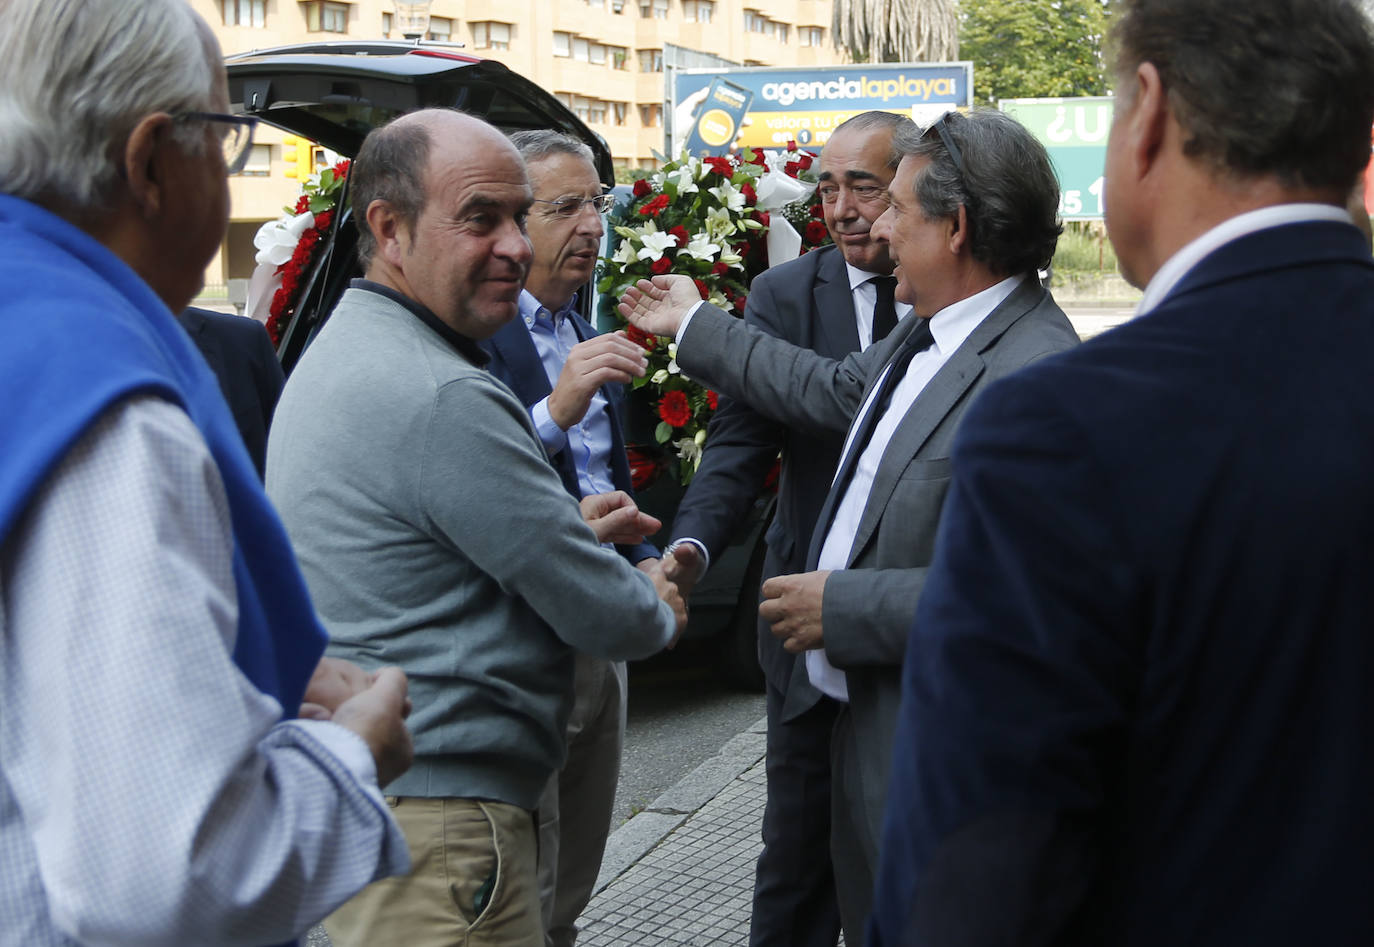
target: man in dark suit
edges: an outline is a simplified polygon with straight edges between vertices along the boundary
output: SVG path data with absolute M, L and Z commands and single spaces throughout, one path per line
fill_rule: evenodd
M 573 138 L 552 131 L 518 132 L 511 138 L 524 159 L 535 198 L 526 226 L 534 256 L 517 316 L 481 345 L 493 356 L 487 368 L 509 387 L 528 409 L 549 457 L 569 493 L 578 499 L 620 491 L 621 502 L 630 503 L 631 481 L 618 414 L 622 383 L 645 372 L 645 352 L 622 333 L 598 335 L 575 310 L 577 292 L 593 276 L 604 228 L 602 217 L 606 202 L 589 147 Z M 540 835 L 539 880 L 547 947 L 571 947 L 576 937 L 575 921 L 590 899 L 611 821 L 625 728 L 626 664 L 577 654 L 573 709 L 566 730 L 568 749 L 565 766 L 554 775 L 539 806 Z M 629 562 L 650 573 L 659 569 L 658 550 L 636 535 L 617 547 Z
M 778 576 L 764 584 L 760 613 L 790 652 L 807 654 L 795 671 L 842 704 L 832 739 L 832 849 L 846 943 L 860 943 L 869 907 L 907 628 L 925 579 L 949 476 L 948 449 L 964 411 L 983 387 L 1030 361 L 1078 342 L 1069 321 L 1035 279 L 1056 246 L 1058 187 L 1047 153 L 1023 127 L 1002 112 L 978 111 L 966 117 L 950 112 L 927 131 L 899 129 L 893 140 L 902 158 L 889 190 L 890 205 L 874 226 L 875 236 L 889 243 L 898 276 L 897 297 L 913 303 L 915 318 L 906 319 L 881 343 L 837 362 L 773 338 L 698 301 L 691 281 L 660 277 L 627 293 L 620 309 L 647 331 L 678 335 L 677 361 L 686 372 L 786 423 L 848 433 L 836 476 L 813 533 L 805 574 Z
M 215 375 L 241 435 L 260 477 L 264 474 L 268 428 L 284 383 L 284 376 L 270 339 L 262 325 L 252 319 L 188 306 L 177 318 L 188 333 Z
M 886 193 L 897 163 L 892 142 L 894 128 L 910 122 L 893 112 L 863 112 L 837 128 L 821 151 L 818 198 L 834 244 L 772 268 L 752 281 L 744 321 L 775 337 L 836 360 L 883 339 L 912 308 L 893 299 L 895 281 L 886 243 L 871 236 L 871 226 L 887 207 Z M 833 947 L 840 932 L 840 918 L 830 857 L 830 732 L 839 706 L 794 671 L 795 658 L 760 620 L 758 652 L 767 688 L 767 799 L 762 828 L 764 847 L 757 862 L 750 932 L 750 947 Z M 804 571 L 813 528 L 838 464 L 842 438 L 839 432 L 787 427 L 738 400 L 723 398 L 709 429 L 703 460 L 679 507 L 673 525 L 673 545 L 678 561 L 668 560 L 668 575 L 689 574 L 689 588 L 728 543 L 759 493 L 766 474 L 782 453 L 777 508 L 767 533 L 762 579 Z
M 1136 320 L 990 388 L 965 418 L 953 456 L 955 475 L 933 563 L 907 647 L 902 708 L 871 944 L 1271 945 L 1374 942 L 1369 893 L 1374 886 L 1374 685 L 1374 408 L 1367 393 L 1374 339 L 1374 260 L 1343 208 L 1355 176 L 1367 162 L 1374 109 L 1374 38 L 1360 8 L 1342 0 L 1127 0 L 1116 17 L 1116 108 L 1107 151 L 1106 220 L 1125 276 L 1145 291 Z

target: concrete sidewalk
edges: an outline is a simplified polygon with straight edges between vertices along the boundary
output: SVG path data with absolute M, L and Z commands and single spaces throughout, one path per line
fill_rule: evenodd
M 579 921 L 578 947 L 640 947 L 644 945 L 741 945 L 747 943 L 755 861 L 762 846 L 760 831 L 765 799 L 765 720 L 761 720 L 726 743 L 717 755 L 700 766 L 614 832 L 609 839 L 593 898 Z

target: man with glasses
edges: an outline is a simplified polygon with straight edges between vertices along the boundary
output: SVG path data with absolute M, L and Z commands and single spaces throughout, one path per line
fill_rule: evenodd
M 1039 357 L 1077 344 L 1072 326 L 1034 276 L 1052 257 L 1058 237 L 1058 184 L 1044 148 L 1015 120 L 999 112 L 979 111 L 965 116 L 950 112 L 924 133 L 914 127 L 898 129 L 893 142 L 902 158 L 889 189 L 889 205 L 873 226 L 874 237 L 887 243 L 896 266 L 897 298 L 913 304 L 915 318 L 905 320 L 881 343 L 836 362 L 774 338 L 701 303 L 690 281 L 658 277 L 629 291 L 620 308 L 643 330 L 678 336 L 678 362 L 685 371 L 782 422 L 845 434 L 840 464 L 813 533 L 806 573 L 777 576 L 764 584 L 760 614 L 790 653 L 803 654 L 811 683 L 841 705 L 832 739 L 832 850 L 846 943 L 861 943 L 870 904 L 906 639 L 931 557 L 949 475 L 949 449 L 962 415 L 983 386 Z
M 603 216 L 615 198 L 603 192 L 589 146 L 563 133 L 541 130 L 514 133 L 510 138 L 523 158 L 534 196 L 526 227 L 533 255 L 517 317 L 481 344 L 490 355 L 489 372 L 507 384 L 525 406 L 565 489 L 576 499 L 618 491 L 632 497 L 631 479 L 618 415 L 622 384 L 645 372 L 644 351 L 622 333 L 597 334 L 576 310 L 580 294 L 593 278 L 604 231 Z M 579 653 L 575 659 L 574 704 L 566 729 L 568 752 L 564 766 L 552 777 L 539 806 L 539 878 L 547 946 L 571 947 L 577 934 L 575 922 L 591 897 L 611 823 L 625 729 L 626 670 L 625 663 Z M 628 562 L 649 573 L 659 571 L 658 550 L 642 541 L 616 547 Z
M 838 126 L 820 152 L 818 196 L 825 223 L 835 244 L 773 267 L 752 281 L 744 321 L 774 336 L 836 360 L 884 339 L 913 308 L 895 300 L 893 266 L 886 242 L 875 238 L 871 227 L 887 207 L 887 190 L 900 157 L 893 149 L 893 132 L 910 121 L 896 113 L 869 110 Z M 757 650 L 767 693 L 767 799 L 762 828 L 764 846 L 756 866 L 750 930 L 750 947 L 833 947 L 839 936 L 840 920 L 830 855 L 830 734 L 839 704 L 813 687 L 800 664 L 760 620 Z M 782 453 L 776 513 L 767 533 L 762 579 L 805 571 L 812 531 L 838 464 L 842 433 L 781 424 L 742 401 L 723 397 L 709 430 L 702 463 L 685 494 L 673 521 L 674 557 L 665 560 L 669 575 L 683 574 L 689 589 L 705 572 L 708 561 L 725 549 L 756 499 L 767 474 Z
M 267 500 L 214 378 L 173 316 L 190 302 L 226 230 L 229 171 L 250 145 L 252 121 L 229 116 L 219 48 L 206 24 L 180 0 L 0 0 L 0 113 L 7 117 L 0 145 L 0 739 L 0 943 L 259 944 L 288 942 L 372 880 L 407 869 L 407 848 L 378 790 L 409 765 L 405 676 L 392 667 L 371 675 L 343 662 L 320 660 L 326 641 L 281 524 Z

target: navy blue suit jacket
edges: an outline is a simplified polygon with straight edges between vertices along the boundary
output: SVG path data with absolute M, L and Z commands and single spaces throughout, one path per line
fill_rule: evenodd
M 702 463 L 686 492 L 673 522 L 673 538 L 694 537 L 716 558 L 729 543 L 762 488 L 765 477 L 781 450 L 782 462 L 776 511 L 766 536 L 768 555 L 762 578 L 805 571 L 812 533 L 839 460 L 844 436 L 825 430 L 797 430 L 768 418 L 741 402 L 723 397 L 710 425 Z M 835 247 L 826 247 L 770 269 L 753 280 L 744 319 L 772 336 L 838 360 L 860 348 L 853 299 L 843 258 Z M 771 634 L 761 634 L 761 658 L 767 678 L 787 694 L 795 660 Z M 804 684 L 805 694 L 789 694 L 785 720 L 814 704 L 820 693 Z
M 1374 262 L 1360 232 L 1342 223 L 1303 223 L 1264 230 L 1221 247 L 1195 266 L 1156 310 L 1069 352 L 1046 359 L 989 388 L 964 419 L 953 454 L 954 478 L 906 653 L 902 701 L 870 944 L 1276 945 L 1374 942 L 1374 634 Z
M 274 348 L 263 326 L 253 319 L 191 307 L 185 310 L 177 317 L 214 373 L 240 433 L 260 476 L 264 473 L 268 428 L 284 383 L 284 376 Z
M 517 316 L 490 338 L 479 343 L 492 357 L 488 367 L 490 372 L 509 387 L 528 409 L 549 395 L 552 389 L 530 333 L 522 318 Z M 618 385 L 606 385 L 600 390 L 607 401 L 612 433 L 612 443 L 609 457 L 612 485 L 634 497 L 619 414 L 623 400 L 623 388 Z M 569 494 L 578 500 L 582 497 L 574 459 L 566 448 L 550 459 Z M 633 546 L 616 546 L 631 563 L 658 557 L 659 551 L 648 542 Z M 569 317 L 580 340 L 585 340 L 597 334 L 584 318 L 571 312 Z

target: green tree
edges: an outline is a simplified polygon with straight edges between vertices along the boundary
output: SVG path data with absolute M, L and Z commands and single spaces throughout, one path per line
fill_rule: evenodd
M 1102 51 L 1109 15 L 1105 0 L 963 0 L 960 9 L 960 47 L 963 58 L 973 63 L 975 101 L 986 106 L 1007 98 L 1105 95 L 1109 87 Z
M 835 47 L 846 50 L 854 62 L 952 61 L 959 59 L 959 39 L 956 0 L 834 0 L 832 19 L 832 36 Z

